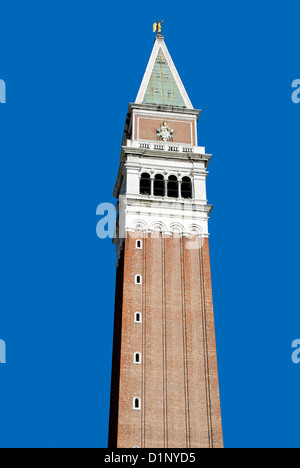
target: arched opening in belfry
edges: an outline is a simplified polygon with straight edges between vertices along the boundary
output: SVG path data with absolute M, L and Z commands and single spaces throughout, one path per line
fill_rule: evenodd
M 192 183 L 190 178 L 188 177 L 183 177 L 182 182 L 181 188 L 181 192 L 182 198 L 189 199 L 193 198 L 192 197 Z
M 177 177 L 172 175 L 172 176 L 169 177 L 168 182 L 168 197 L 178 198 L 178 182 Z
M 158 174 L 155 176 L 154 185 L 154 195 L 163 197 L 165 194 L 165 187 L 164 176 L 160 174 Z
M 141 175 L 140 184 L 140 194 L 145 195 L 151 195 L 151 184 L 150 175 L 146 173 L 144 173 Z

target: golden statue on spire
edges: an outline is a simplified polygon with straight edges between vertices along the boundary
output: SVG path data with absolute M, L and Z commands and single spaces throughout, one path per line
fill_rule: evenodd
M 158 19 L 158 22 L 153 24 L 153 31 L 155 34 L 156 30 L 158 34 L 161 34 L 162 32 L 162 24 L 164 21 L 165 20 L 159 21 Z

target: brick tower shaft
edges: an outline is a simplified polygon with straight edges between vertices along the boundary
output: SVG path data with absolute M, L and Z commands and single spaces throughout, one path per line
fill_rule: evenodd
M 118 257 L 109 446 L 115 448 L 219 448 L 223 447 L 210 266 L 208 233 L 208 219 L 212 207 L 207 204 L 206 193 L 207 166 L 211 156 L 205 153 L 205 148 L 197 145 L 197 123 L 201 112 L 194 109 L 189 99 L 165 44 L 163 36 L 159 33 L 135 104 L 130 104 L 124 134 L 118 178 L 114 194 L 119 200 L 119 216 L 115 241 Z

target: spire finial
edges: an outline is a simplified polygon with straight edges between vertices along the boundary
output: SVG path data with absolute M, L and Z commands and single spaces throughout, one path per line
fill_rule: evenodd
M 153 32 L 155 33 L 157 30 L 157 34 L 162 34 L 162 22 L 163 24 L 164 20 L 158 20 L 156 24 L 155 22 L 153 25 Z

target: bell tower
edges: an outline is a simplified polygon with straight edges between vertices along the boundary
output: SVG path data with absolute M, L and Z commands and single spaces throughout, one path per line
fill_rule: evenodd
M 222 448 L 223 444 L 210 268 L 208 220 L 213 206 L 207 204 L 206 187 L 207 167 L 211 157 L 202 146 L 198 146 L 197 124 L 201 111 L 194 109 L 167 48 L 159 22 L 154 25 L 157 32 L 155 43 L 136 101 L 129 105 L 121 153 L 120 166 L 114 194 L 118 201 L 119 217 L 114 241 L 117 249 L 117 276 L 109 442 L 109 448 Z

